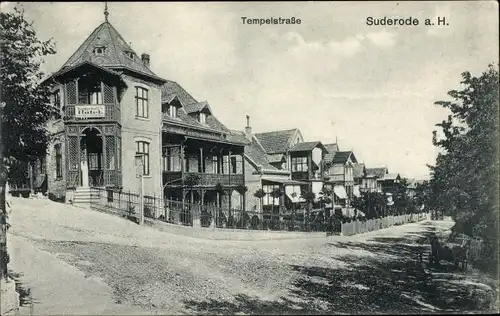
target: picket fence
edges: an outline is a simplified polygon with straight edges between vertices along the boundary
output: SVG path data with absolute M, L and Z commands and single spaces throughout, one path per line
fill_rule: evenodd
M 358 220 L 346 223 L 342 223 L 341 228 L 341 235 L 345 236 L 349 236 L 368 232 L 386 228 L 396 225 L 400 225 L 413 222 L 421 221 L 427 219 L 428 217 L 426 213 L 421 213 L 417 214 L 409 214 L 394 216 L 388 216 L 383 218 L 366 220 L 367 221 L 358 221 Z

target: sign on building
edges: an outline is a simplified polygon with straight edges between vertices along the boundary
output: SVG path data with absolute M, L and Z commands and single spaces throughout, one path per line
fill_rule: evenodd
M 75 107 L 75 117 L 80 118 L 104 118 L 105 116 L 105 106 L 103 105 L 79 105 Z

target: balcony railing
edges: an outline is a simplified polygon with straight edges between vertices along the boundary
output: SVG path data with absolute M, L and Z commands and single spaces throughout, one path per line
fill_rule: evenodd
M 66 105 L 65 110 L 65 120 L 68 121 L 94 120 L 101 121 L 113 121 L 120 122 L 121 118 L 121 113 L 119 107 L 114 104 L 103 104 L 99 105 L 81 104 L 74 105 Z
M 230 186 L 244 185 L 244 174 L 225 174 L 205 173 L 188 172 L 184 173 L 184 180 L 191 175 L 198 175 L 200 178 L 198 185 L 203 186 L 211 186 L 216 185 L 219 183 L 224 186 Z M 163 171 L 163 181 L 164 185 L 181 185 L 182 181 L 182 172 L 177 172 Z
M 309 171 L 292 171 L 291 174 L 292 180 L 302 181 L 306 180 L 323 180 L 324 178 L 322 174 L 318 171 L 317 172 Z
M 88 175 L 88 180 L 89 186 L 93 186 L 102 187 L 106 186 L 109 187 L 122 187 L 122 176 L 121 171 L 113 170 L 91 170 Z M 83 176 L 81 171 L 76 170 L 68 171 L 68 175 L 67 188 L 74 188 L 82 185 L 82 180 L 81 180 Z

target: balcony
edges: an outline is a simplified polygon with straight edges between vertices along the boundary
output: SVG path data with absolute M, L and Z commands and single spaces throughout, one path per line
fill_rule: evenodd
M 319 171 L 315 172 L 309 171 L 293 171 L 292 170 L 291 175 L 292 180 L 301 181 L 324 180 L 322 179 L 324 179 L 320 172 Z
M 233 186 L 244 185 L 244 174 L 225 174 L 205 173 L 188 172 L 184 173 L 184 180 L 190 175 L 196 175 L 200 176 L 199 186 L 214 186 L 219 183 L 224 186 Z M 177 172 L 163 171 L 163 185 L 180 186 L 181 184 L 182 176 L 182 172 Z
M 87 104 L 78 104 L 74 105 L 66 105 L 65 112 L 64 121 L 112 121 L 120 123 L 121 119 L 121 113 L 119 107 L 114 104 L 97 104 L 93 105 Z

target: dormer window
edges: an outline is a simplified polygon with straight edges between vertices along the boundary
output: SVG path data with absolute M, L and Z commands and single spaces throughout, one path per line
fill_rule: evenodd
M 100 56 L 100 55 L 104 55 L 106 51 L 106 48 L 103 46 L 99 46 L 101 47 L 95 47 L 94 50 L 94 54 Z
M 134 58 L 134 53 L 130 51 L 125 51 L 125 55 L 129 58 L 133 60 Z
M 204 124 L 206 124 L 206 113 L 200 112 L 199 115 L 199 123 Z
M 169 105 L 168 111 L 168 115 L 171 117 L 176 118 L 177 116 L 177 107 L 174 105 Z

